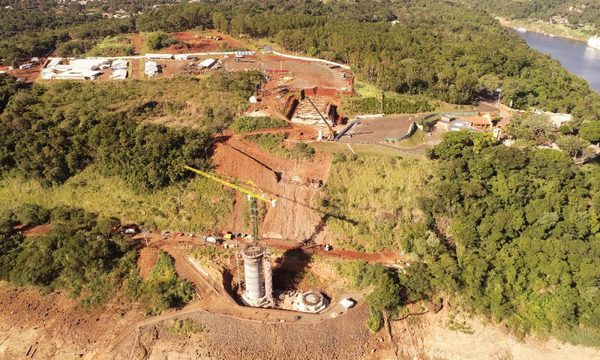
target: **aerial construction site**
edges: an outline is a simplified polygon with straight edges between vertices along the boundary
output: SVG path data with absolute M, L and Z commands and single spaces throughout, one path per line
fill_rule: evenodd
M 162 258 L 171 260 L 176 277 L 190 286 L 191 296 L 186 302 L 169 304 L 168 310 L 157 312 L 147 310 L 151 297 L 138 296 L 134 302 L 118 296 L 97 307 L 79 301 L 65 289 L 44 295 L 34 289 L 1 284 L 0 307 L 5 308 L 0 318 L 0 354 L 14 358 L 153 359 L 425 359 L 443 354 L 445 358 L 457 358 L 461 349 L 478 346 L 470 337 L 476 330 L 480 340 L 496 347 L 486 354 L 495 359 L 505 343 L 516 344 L 518 340 L 465 315 L 443 298 L 409 301 L 398 311 L 384 314 L 367 302 L 374 283 L 361 287 L 361 281 L 374 273 L 402 275 L 426 262 L 413 252 L 400 251 L 400 237 L 426 218 L 416 203 L 434 175 L 425 151 L 442 141 L 442 134 L 453 131 L 487 132 L 499 139 L 511 113 L 503 106 L 482 101 L 478 106 L 463 106 L 450 110 L 433 107 L 408 114 L 387 113 L 384 90 L 357 81 L 349 65 L 275 50 L 275 45 L 213 31 L 195 30 L 168 34 L 175 43 L 152 53 L 143 53 L 146 45 L 140 33 L 124 35 L 135 51 L 129 56 L 65 58 L 54 55 L 29 60 L 22 68 L 1 68 L 25 82 L 69 88 L 68 81 L 81 81 L 86 85 L 125 84 L 167 84 L 184 81 L 202 84 L 192 90 L 177 88 L 184 100 L 165 97 L 171 88 L 150 88 L 126 110 L 131 114 L 150 114 L 144 124 L 158 124 L 168 129 L 202 129 L 204 118 L 227 118 L 227 126 L 214 125 L 201 161 L 152 170 L 185 180 L 159 192 L 124 192 L 129 183 L 117 182 L 115 175 L 90 170 L 58 190 L 15 183 L 7 188 L 11 196 L 59 207 L 71 203 L 123 221 L 113 233 L 124 236 L 137 256 L 130 258 L 136 272 L 128 286 L 142 288 L 148 279 L 168 276 L 157 270 Z M 210 96 L 220 96 L 216 103 L 231 100 L 209 81 L 231 80 L 225 75 L 257 73 L 261 79 L 229 113 L 221 110 Z M 48 235 L 54 225 L 46 223 L 32 227 L 15 227 L 26 239 Z M 121 98 L 136 97 L 120 87 L 112 111 L 122 110 Z M 366 98 L 377 105 L 364 112 L 350 105 Z M 358 213 L 370 217 L 368 225 L 354 216 Z M 439 232 L 447 231 L 447 219 L 441 218 Z M 522 354 L 535 355 L 537 347 L 528 347 Z M 133 130 L 119 138 L 122 142 L 135 135 Z M 390 219 L 407 219 L 405 228 Z M 55 118 L 72 116 L 69 108 Z M 426 241 L 437 244 L 433 230 Z M 152 140 L 162 145 L 167 135 Z M 44 190 L 47 197 L 30 195 Z M 387 243 L 371 234 L 383 234 Z M 116 162 L 138 161 L 133 157 Z M 126 205 L 113 208 L 115 201 Z M 502 336 L 504 344 L 494 343 Z

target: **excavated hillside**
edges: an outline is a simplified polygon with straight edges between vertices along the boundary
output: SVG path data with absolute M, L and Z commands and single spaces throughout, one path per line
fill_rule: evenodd
M 323 215 L 319 210 L 319 203 L 322 195 L 320 188 L 328 178 L 331 165 L 329 153 L 317 153 L 311 161 L 287 159 L 269 154 L 259 148 L 255 144 L 244 141 L 237 137 L 232 137 L 216 145 L 213 160 L 217 173 L 226 177 L 239 179 L 243 181 L 251 181 L 257 186 L 257 192 L 265 191 L 268 195 L 278 197 L 276 207 L 267 206 L 265 216 L 260 226 L 260 237 L 286 239 L 300 241 L 310 238 L 318 229 Z M 227 224 L 231 229 L 237 231 L 242 230 L 250 232 L 249 225 L 244 223 L 243 211 L 247 204 L 245 196 L 238 194 L 233 215 Z

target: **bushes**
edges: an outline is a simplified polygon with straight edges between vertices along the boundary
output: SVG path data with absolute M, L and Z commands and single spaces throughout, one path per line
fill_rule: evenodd
M 336 245 L 371 252 L 389 248 L 400 249 L 400 239 L 404 231 L 403 223 L 413 223 L 421 217 L 417 199 L 425 190 L 428 177 L 432 175 L 435 168 L 433 163 L 425 160 L 417 161 L 398 158 L 384 158 L 373 156 L 362 156 L 349 159 L 345 156 L 335 156 L 331 172 L 338 175 L 330 177 L 324 187 L 325 199 L 329 205 L 325 210 L 333 215 L 328 218 L 328 226 L 336 236 Z
M 12 226 L 5 229 L 5 239 L 0 246 L 0 268 L 5 271 L 0 271 L 0 278 L 19 285 L 33 285 L 56 289 L 67 289 L 73 296 L 84 295 L 84 302 L 91 305 L 104 301 L 108 295 L 120 287 L 120 284 L 131 268 L 135 268 L 135 251 L 132 243 L 121 235 L 113 233 L 114 220 L 99 218 L 97 215 L 73 208 L 58 208 L 51 211 L 49 216 L 52 228 L 46 236 L 26 238 L 12 230 Z M 48 214 L 46 210 L 33 206 L 24 206 L 5 215 L 4 224 L 9 218 L 11 222 L 33 224 L 46 221 Z
M 104 56 L 108 57 L 115 56 L 129 56 L 134 55 L 134 49 L 133 45 L 129 43 L 127 39 L 124 36 L 121 35 L 117 36 L 109 36 L 105 38 L 94 46 L 89 52 L 89 56 Z
M 29 91 L 20 91 L 13 95 L 0 119 L 0 173 L 16 168 L 28 177 L 35 178 L 46 185 L 61 184 L 91 164 L 104 174 L 120 176 L 135 188 L 142 190 L 155 190 L 175 183 L 190 176 L 181 169 L 184 164 L 201 167 L 205 166 L 210 153 L 210 132 L 229 126 L 233 113 L 261 77 L 255 73 L 221 75 L 207 80 L 179 79 L 147 83 L 135 82 L 126 85 L 111 83 L 54 83 L 47 86 L 36 85 Z M 139 124 L 144 121 L 155 118 L 176 117 L 179 122 L 188 117 L 199 130 L 168 128 L 158 124 Z M 169 85 L 173 90 L 183 87 L 195 90 L 194 95 L 181 99 L 176 90 L 166 95 L 160 89 Z M 202 108 L 210 109 L 210 115 L 199 119 L 195 114 L 198 110 L 193 103 L 201 101 Z
M 146 43 L 150 50 L 159 50 L 174 44 L 178 42 L 168 34 L 160 31 L 159 32 L 149 33 L 146 39 Z
M 288 127 L 288 123 L 284 120 L 270 117 L 263 116 L 259 117 L 248 117 L 241 117 L 236 119 L 233 124 L 231 128 L 235 133 L 246 133 L 264 129 L 268 129 L 283 128 Z
M 128 291 L 131 297 L 137 300 L 145 306 L 147 314 L 152 315 L 160 314 L 163 311 L 170 308 L 178 308 L 183 306 L 193 299 L 194 295 L 194 289 L 192 284 L 185 280 L 179 279 L 176 273 L 173 260 L 167 253 L 160 251 L 157 262 L 152 269 L 147 279 L 143 281 L 138 277 L 136 272 L 132 274 L 127 284 Z
M 294 159 L 302 160 L 306 160 L 310 159 L 314 156 L 315 150 L 306 144 L 307 143 L 297 142 L 289 147 L 284 147 L 282 143 L 287 136 L 283 134 L 256 134 L 254 135 L 248 135 L 244 136 L 244 139 L 256 143 L 261 148 L 278 156 Z
M 186 129 L 177 130 L 158 125 L 143 125 L 127 119 L 122 115 L 114 115 L 93 123 L 89 121 L 75 127 L 63 128 L 55 126 L 50 128 L 18 127 L 9 128 L 14 144 L 13 154 L 16 167 L 26 175 L 37 179 L 46 185 L 61 184 L 93 162 L 99 171 L 108 175 L 118 175 L 135 188 L 142 190 L 152 190 L 165 187 L 189 176 L 182 168 L 185 164 L 202 167 L 206 165 L 205 160 L 210 140 L 209 134 Z M 51 124 L 54 119 L 48 119 Z
M 183 306 L 193 298 L 194 290 L 192 284 L 177 277 L 172 258 L 162 251 L 146 282 L 142 282 L 139 277 L 136 265 L 136 252 L 133 242 L 128 238 L 114 231 L 120 224 L 115 218 L 103 218 L 78 208 L 58 207 L 50 211 L 36 206 L 26 205 L 0 214 L 0 279 L 19 285 L 32 285 L 44 287 L 50 290 L 65 289 L 73 296 L 82 296 L 81 300 L 86 305 L 95 305 L 106 301 L 110 295 L 119 292 L 123 283 L 131 297 L 141 301 L 147 308 L 148 313 L 157 314 L 168 308 Z M 17 224 L 26 224 L 35 225 L 49 220 L 52 227 L 49 233 L 43 236 L 26 238 L 12 227 Z
M 419 113 L 432 111 L 433 107 L 425 100 L 421 100 L 411 101 L 402 99 L 385 97 L 384 101 L 385 101 L 384 111 L 386 114 L 409 113 Z M 344 110 L 352 114 L 358 114 L 381 113 L 381 99 L 372 97 L 347 97 L 343 99 L 343 104 Z
M 597 298 L 590 293 L 599 291 L 596 279 L 600 278 L 600 270 L 592 266 L 600 250 L 599 219 L 593 202 L 600 190 L 598 165 L 594 164 L 585 170 L 575 166 L 566 154 L 552 150 L 521 150 L 493 144 L 484 135 L 460 133 L 448 137 L 431 152 L 440 159 L 439 170 L 422 209 L 431 216 L 430 229 L 413 238 L 412 243 L 418 246 L 430 267 L 420 273 L 428 272 L 433 276 L 430 285 L 456 294 L 467 308 L 485 314 L 498 321 L 505 321 L 518 331 L 563 334 L 571 329 L 589 334 L 597 333 L 600 316 L 597 305 Z M 434 231 L 437 243 L 453 245 L 444 248 L 427 246 Z M 442 223 L 437 218 L 453 224 L 440 234 Z M 453 266 L 448 257 L 459 260 Z M 448 288 L 452 283 L 455 289 Z

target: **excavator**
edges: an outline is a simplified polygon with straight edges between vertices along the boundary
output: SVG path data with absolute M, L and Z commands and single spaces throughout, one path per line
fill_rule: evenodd
M 258 221 L 258 210 L 257 201 L 262 201 L 269 204 L 275 208 L 277 200 L 264 194 L 260 194 L 254 191 L 245 188 L 222 179 L 210 173 L 185 165 L 184 168 L 197 174 L 240 192 L 246 195 L 251 208 L 252 230 L 252 241 L 255 242 L 258 240 Z M 256 186 L 250 181 L 246 181 L 246 183 L 254 187 Z

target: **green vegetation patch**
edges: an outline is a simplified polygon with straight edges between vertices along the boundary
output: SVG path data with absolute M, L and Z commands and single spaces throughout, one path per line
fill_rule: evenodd
M 257 72 L 218 76 L 203 80 L 187 78 L 169 81 L 114 83 L 75 83 L 59 82 L 46 85 L 35 85 L 31 90 L 19 92 L 11 98 L 0 118 L 0 174 L 15 168 L 28 177 L 36 179 L 47 185 L 60 184 L 93 163 L 102 174 L 120 176 L 137 190 L 156 190 L 176 183 L 190 176 L 182 167 L 186 164 L 205 168 L 210 153 L 211 133 L 227 127 L 232 120 L 236 105 L 240 106 L 261 78 Z M 196 124 L 197 129 L 165 127 L 166 117 L 178 115 L 186 116 Z M 197 90 L 192 97 L 188 96 L 190 88 Z M 169 92 L 165 92 L 163 86 L 171 86 Z M 178 94 L 176 88 L 186 89 Z M 230 103 L 220 98 L 229 98 Z
M 369 317 L 366 322 L 367 327 L 374 332 L 380 330 L 385 322 L 401 313 L 404 305 L 418 301 L 430 299 L 435 292 L 430 274 L 426 265 L 418 263 L 413 267 L 406 269 L 406 273 L 400 273 L 391 268 L 387 268 L 377 264 L 371 264 L 361 261 L 345 261 L 337 264 L 337 273 L 349 280 L 351 288 L 368 292 L 365 299 L 369 307 Z M 436 273 L 442 269 L 436 266 Z
M 130 277 L 125 285 L 129 296 L 138 301 L 145 306 L 147 315 L 156 315 L 170 308 L 180 308 L 192 300 L 195 293 L 193 285 L 188 281 L 180 279 L 177 275 L 172 257 L 165 252 L 160 250 L 157 262 L 151 270 L 147 279 L 142 281 L 137 274 L 137 270 L 130 273 Z
M 158 32 L 153 32 L 145 35 L 145 44 L 149 49 L 154 51 L 162 49 L 170 46 L 174 44 L 178 43 L 178 41 L 174 39 L 168 34 L 159 30 Z
M 180 335 L 184 336 L 192 334 L 196 334 L 201 333 L 205 331 L 204 327 L 196 321 L 189 319 L 176 319 L 167 330 L 170 333 L 174 335 Z
M 134 47 L 129 39 L 122 35 L 118 35 L 116 36 L 109 36 L 105 38 L 101 41 L 95 44 L 93 48 L 89 51 L 88 56 L 103 56 L 107 57 L 118 56 L 130 56 L 134 55 Z
M 383 113 L 388 114 L 413 113 L 419 113 L 428 112 L 434 110 L 434 107 L 426 100 L 416 99 L 418 100 L 411 100 L 393 97 L 391 98 L 385 97 L 384 102 Z M 367 114 L 382 113 L 381 96 L 377 97 L 343 97 L 342 109 L 349 114 Z
M 191 181 L 180 183 L 147 193 L 141 193 L 129 185 L 120 176 L 103 176 L 91 166 L 69 179 L 63 184 L 50 187 L 45 187 L 35 180 L 14 173 L 0 181 L 0 211 L 17 207 L 22 204 L 30 203 L 39 205 L 45 208 L 52 208 L 62 206 L 77 206 L 106 217 L 114 216 L 129 222 L 137 223 L 148 229 L 175 229 L 188 232 L 217 231 L 223 220 L 233 209 L 233 194 L 222 186 L 210 180 L 200 177 L 195 177 Z
M 412 222 L 423 217 L 418 205 L 418 198 L 424 196 L 429 179 L 433 176 L 435 168 L 434 163 L 426 160 L 412 160 L 399 157 L 361 156 L 347 156 L 339 153 L 334 159 L 330 177 L 324 187 L 325 196 L 322 202 L 325 211 L 333 213 L 328 220 L 328 225 L 336 236 L 338 245 L 359 250 L 376 251 L 388 248 L 400 248 L 400 239 L 404 226 L 409 227 Z
M 292 159 L 303 160 L 311 160 L 315 153 L 315 150 L 307 144 L 303 142 L 296 142 L 287 148 L 283 143 L 286 138 L 286 134 L 256 134 L 254 135 L 245 135 L 243 139 L 256 143 L 258 146 L 267 151 L 278 156 Z
M 133 242 L 128 238 L 113 231 L 119 223 L 117 219 L 101 217 L 78 208 L 59 207 L 49 211 L 37 206 L 27 204 L 13 209 L 3 210 L 0 219 L 0 233 L 3 240 L 0 246 L 0 278 L 17 285 L 33 285 L 43 287 L 50 290 L 65 289 L 73 296 L 81 297 L 82 302 L 87 305 L 95 305 L 105 301 L 120 288 L 123 281 L 127 278 L 129 273 L 136 271 L 136 253 Z M 15 230 L 15 225 L 34 226 L 48 221 L 52 226 L 49 233 L 39 237 L 26 237 Z
M 231 129 L 236 133 L 246 133 L 255 131 L 259 130 L 285 128 L 290 126 L 287 121 L 281 119 L 264 116 L 257 117 L 245 116 L 236 119 L 232 124 Z
M 414 224 L 410 233 L 403 237 L 403 247 L 425 260 L 438 290 L 457 296 L 467 310 L 485 314 L 496 321 L 504 321 L 513 329 L 523 334 L 532 332 L 562 335 L 574 331 L 568 340 L 593 343 L 600 323 L 599 296 L 600 269 L 595 264 L 600 251 L 600 169 L 597 164 L 580 167 L 575 166 L 567 154 L 552 150 L 519 149 L 495 144 L 488 135 L 459 132 L 446 134 L 444 141 L 430 152 L 431 157 L 438 160 L 438 169 L 421 206 L 427 216 L 421 224 Z M 433 274 L 434 264 L 445 264 L 446 281 L 437 281 L 438 275 Z

